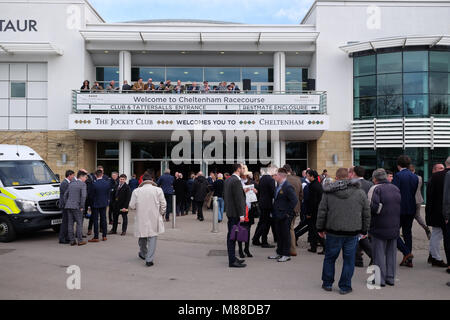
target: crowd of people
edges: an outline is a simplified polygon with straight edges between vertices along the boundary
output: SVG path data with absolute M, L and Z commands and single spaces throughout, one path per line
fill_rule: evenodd
M 109 82 L 105 89 L 103 88 L 97 80 L 91 87 L 89 80 L 85 80 L 80 88 L 80 92 L 85 93 L 99 93 L 103 92 L 112 93 L 128 93 L 132 92 L 151 93 L 240 93 L 240 89 L 234 82 L 228 83 L 225 81 L 220 82 L 219 85 L 210 86 L 208 81 L 205 81 L 200 85 L 195 81 L 188 85 L 183 85 L 180 79 L 174 84 L 172 84 L 171 80 L 161 81 L 158 83 L 153 83 L 153 79 L 149 78 L 145 83 L 142 78 L 139 78 L 133 85 L 129 84 L 127 80 L 124 80 L 121 88 L 114 80 Z
M 150 267 L 153 263 L 157 236 L 164 231 L 164 219 L 169 222 L 171 213 L 181 216 L 191 213 L 197 215 L 198 221 L 204 221 L 203 209 L 212 207 L 213 198 L 217 200 L 218 222 L 222 222 L 226 213 L 228 226 L 227 241 L 229 268 L 246 268 L 244 258 L 251 258 L 250 245 L 275 249 L 275 254 L 267 257 L 271 260 L 286 262 L 297 255 L 298 239 L 308 233 L 309 252 L 324 255 L 322 278 L 324 290 L 331 291 L 334 280 L 335 264 L 339 254 L 343 251 L 343 268 L 339 284 L 340 294 L 346 294 L 352 291 L 351 281 L 355 267 L 364 267 L 363 253 L 370 259 L 369 265 L 378 265 L 381 275 L 380 286 L 395 285 L 397 262 L 397 249 L 404 255 L 399 266 L 410 268 L 414 266 L 412 227 L 415 220 L 422 226 L 429 240 L 429 262 L 432 266 L 446 268 L 446 272 L 450 274 L 450 266 L 441 258 L 440 249 L 442 241 L 448 263 L 450 256 L 450 157 L 442 164 L 435 164 L 426 187 L 425 221 L 421 218 L 420 210 L 424 200 L 422 195 L 423 179 L 417 175 L 409 157 L 402 154 L 397 160 L 398 172 L 394 174 L 382 168 L 373 171 L 371 181 L 364 179 L 365 169 L 361 166 L 338 169 L 333 179 L 325 169 L 320 176 L 317 171 L 309 168 L 298 177 L 288 164 L 279 169 L 272 165 L 252 174 L 244 164 L 234 164 L 231 173 L 210 172 L 207 178 L 201 171 L 186 178 L 179 171 L 172 176 L 168 168 L 158 179 L 149 169 L 140 177 L 132 176 L 128 183 L 126 175 L 113 172 L 109 178 L 100 165 L 94 173 L 89 174 L 83 168 L 75 175 L 73 171 L 68 171 L 60 186 L 60 205 L 64 213 L 59 239 L 60 243 L 84 245 L 82 230 L 83 216 L 89 219 L 88 235 L 94 234 L 88 242 L 99 242 L 101 232 L 103 241 L 107 241 L 107 234 L 116 234 L 120 215 L 122 219 L 122 235 L 126 235 L 128 222 L 128 211 L 133 209 L 136 215 L 135 236 L 139 238 L 140 256 Z M 251 228 L 255 223 L 258 218 L 256 229 L 251 239 Z M 276 246 L 268 242 L 270 230 Z M 234 251 L 238 241 L 239 259 Z M 108 233 L 107 212 L 111 229 Z M 173 195 L 176 207 L 172 208 Z M 74 222 L 78 227 L 74 233 Z

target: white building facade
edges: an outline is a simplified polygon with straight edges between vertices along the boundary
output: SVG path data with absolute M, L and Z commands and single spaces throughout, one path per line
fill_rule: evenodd
M 450 1 L 316 1 L 300 24 L 294 25 L 251 25 L 209 21 L 176 21 L 170 20 L 106 23 L 87 1 L 0 1 L 0 143 L 26 144 L 36 149 L 56 172 L 62 174 L 66 169 L 84 167 L 89 170 L 100 164 L 110 171 L 141 174 L 146 168 L 158 172 L 168 167 L 178 171 L 228 171 L 227 162 L 217 161 L 204 152 L 211 140 L 210 131 L 219 131 L 225 138 L 228 133 L 256 132 L 259 140 L 267 131 L 272 138 L 268 155 L 270 162 L 279 165 L 289 163 L 297 171 L 310 167 L 319 170 L 361 164 L 370 169 L 381 166 L 395 170 L 395 158 L 402 153 L 410 154 L 421 173 L 427 178 L 431 164 L 448 156 L 450 146 Z M 241 93 L 227 93 L 79 92 L 83 80 L 89 80 L 91 87 L 97 80 L 105 89 L 113 79 L 119 88 L 125 80 L 134 84 L 141 77 L 145 84 L 150 77 L 156 86 L 170 79 L 175 86 L 177 79 L 187 88 L 207 80 L 211 87 L 233 82 L 241 89 Z M 200 153 L 185 156 L 192 163 L 175 163 L 172 150 L 177 144 L 173 137 L 188 132 L 194 141 L 203 140 Z M 235 152 L 224 160 L 245 161 L 253 171 L 266 163 L 249 150 L 256 146 L 248 141 L 240 159 Z M 224 141 L 223 152 L 228 149 Z

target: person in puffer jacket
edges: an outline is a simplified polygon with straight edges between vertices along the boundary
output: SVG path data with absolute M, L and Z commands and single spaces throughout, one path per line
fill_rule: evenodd
M 344 168 L 339 168 L 336 173 L 336 182 L 324 186 L 324 192 L 319 207 L 316 227 L 320 237 L 326 238 L 325 253 L 322 276 L 323 283 L 322 288 L 327 291 L 331 291 L 334 278 L 335 262 L 342 249 L 343 253 L 343 268 L 339 284 L 340 294 L 346 294 L 352 292 L 351 281 L 355 265 L 355 255 L 358 241 L 362 237 L 366 237 L 370 224 L 370 209 L 369 202 L 365 193 L 361 188 L 359 180 L 348 180 L 348 169 Z

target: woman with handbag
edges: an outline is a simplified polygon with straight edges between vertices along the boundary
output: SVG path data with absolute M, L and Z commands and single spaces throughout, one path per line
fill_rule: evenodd
M 243 249 L 242 242 L 238 240 L 239 254 L 240 258 L 245 258 L 245 256 L 250 258 L 254 256 L 249 252 L 249 243 L 251 230 L 251 226 L 254 224 L 255 220 L 254 214 L 256 206 L 255 207 L 256 202 L 250 202 L 247 196 L 246 203 L 246 213 L 244 223 L 241 223 L 241 226 L 245 227 L 248 231 L 248 236 Z M 251 191 L 257 194 L 257 190 L 253 187 L 253 188 L 246 187 L 244 186 L 254 185 L 252 178 L 252 173 L 248 171 L 247 165 L 243 165 L 244 171 L 241 177 L 241 181 L 243 185 L 246 194 Z

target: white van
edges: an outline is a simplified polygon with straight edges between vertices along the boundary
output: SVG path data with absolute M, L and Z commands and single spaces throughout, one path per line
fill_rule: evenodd
M 62 213 L 59 207 L 59 181 L 55 175 L 39 155 L 32 149 L 26 146 L 20 145 L 8 145 L 0 144 L 0 242 L 8 242 L 16 239 L 16 234 L 26 232 L 52 228 L 54 231 L 58 232 L 62 221 Z

